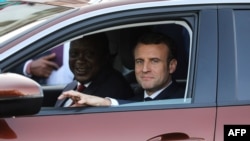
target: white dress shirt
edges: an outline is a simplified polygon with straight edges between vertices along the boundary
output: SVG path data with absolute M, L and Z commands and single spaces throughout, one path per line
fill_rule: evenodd
M 69 42 L 64 44 L 63 59 L 63 65 L 57 70 L 52 71 L 51 75 L 50 76 L 47 80 L 47 85 L 52 85 L 67 84 L 73 81 L 74 76 L 69 67 L 69 49 L 70 45 Z

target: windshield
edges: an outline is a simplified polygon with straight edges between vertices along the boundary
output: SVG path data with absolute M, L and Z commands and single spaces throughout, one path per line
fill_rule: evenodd
M 34 26 L 41 22 L 46 20 L 46 17 L 53 16 L 72 8 L 59 6 L 41 4 L 39 3 L 28 2 L 14 1 L 9 1 L 1 2 L 0 0 L 0 34 L 1 42 L 5 40 L 11 36 L 13 36 L 19 33 L 24 30 L 29 29 Z M 5 36 L 5 38 L 1 37 Z

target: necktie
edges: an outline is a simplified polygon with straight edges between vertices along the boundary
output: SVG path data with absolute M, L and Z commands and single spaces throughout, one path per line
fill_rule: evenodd
M 85 88 L 85 86 L 81 84 L 79 86 L 78 84 L 77 91 L 79 92 L 83 92 L 83 91 Z
M 59 46 L 55 48 L 52 49 L 51 52 L 56 54 L 56 58 L 54 60 L 55 64 L 56 62 L 58 66 L 61 67 L 63 63 L 63 45 Z
M 143 101 L 152 101 L 153 99 L 149 97 L 147 97 L 143 99 L 145 100 Z

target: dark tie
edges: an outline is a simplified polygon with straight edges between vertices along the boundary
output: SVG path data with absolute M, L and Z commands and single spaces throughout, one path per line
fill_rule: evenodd
M 143 101 L 152 101 L 153 99 L 149 97 L 147 97 L 143 99 L 145 100 Z
M 79 92 L 83 92 L 83 91 L 86 87 L 83 85 L 81 84 L 77 86 L 77 91 Z
M 54 61 L 56 62 L 59 67 L 61 67 L 63 63 L 63 45 L 57 47 L 52 49 L 51 52 L 56 54 L 56 57 Z

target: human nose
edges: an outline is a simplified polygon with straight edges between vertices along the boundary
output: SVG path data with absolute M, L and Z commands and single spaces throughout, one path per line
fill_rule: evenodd
M 84 54 L 83 53 L 79 53 L 77 57 L 76 58 L 78 62 L 86 62 L 87 59 L 86 58 Z
M 145 72 L 146 72 L 150 71 L 150 64 L 148 62 L 144 62 L 143 65 L 142 71 Z

